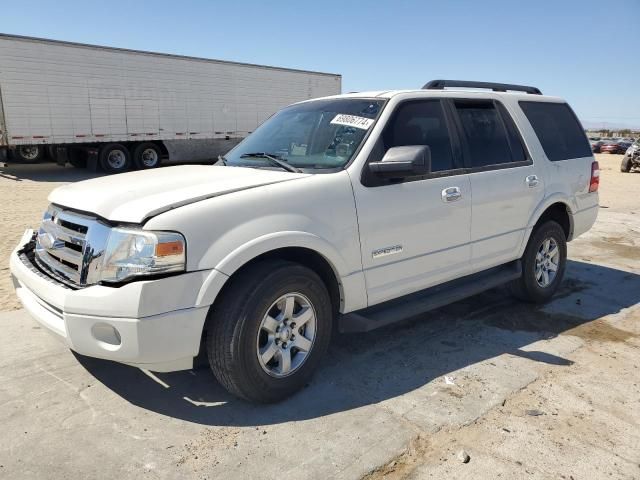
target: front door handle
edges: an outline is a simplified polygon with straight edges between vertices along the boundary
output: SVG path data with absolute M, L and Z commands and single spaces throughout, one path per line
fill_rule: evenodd
M 525 181 L 528 187 L 532 188 L 537 186 L 539 184 L 539 180 L 537 176 L 535 175 L 530 175 L 525 178 Z
M 442 199 L 445 203 L 452 202 L 459 200 L 462 196 L 461 191 L 459 187 L 449 187 L 442 190 L 441 195 Z

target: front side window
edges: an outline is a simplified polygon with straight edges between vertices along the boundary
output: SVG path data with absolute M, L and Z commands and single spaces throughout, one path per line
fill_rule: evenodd
M 390 147 L 417 145 L 425 145 L 430 147 L 431 155 L 431 168 L 434 172 L 454 169 L 451 141 L 441 101 L 437 100 L 430 100 L 426 101 L 412 101 L 400 105 L 382 134 L 383 150 L 381 157 Z
M 285 108 L 270 118 L 225 156 L 226 164 L 233 166 L 261 166 L 273 168 L 273 163 L 252 154 L 260 153 L 275 157 L 297 168 L 317 170 L 342 168 L 349 162 L 374 124 L 386 101 L 378 99 L 346 99 L 342 98 L 310 101 Z
M 551 161 L 558 161 L 576 158 L 588 157 L 592 155 L 591 149 L 584 132 L 574 113 L 566 103 L 537 102 L 533 101 L 519 101 L 520 106 L 531 124 L 542 146 L 547 157 Z
M 493 101 L 455 100 L 454 105 L 459 117 L 468 149 L 469 160 L 472 168 L 503 164 L 526 159 L 522 145 L 513 124 L 508 129 L 506 124 Z M 513 143 L 513 152 L 511 143 Z

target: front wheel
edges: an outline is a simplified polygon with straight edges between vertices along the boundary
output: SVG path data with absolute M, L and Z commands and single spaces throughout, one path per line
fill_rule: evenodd
M 324 283 L 316 273 L 301 265 L 284 261 L 274 260 L 262 262 L 232 278 L 219 304 L 214 305 L 208 321 L 208 331 L 206 343 L 210 366 L 218 381 L 230 392 L 249 401 L 265 403 L 282 400 L 304 386 L 309 380 L 326 351 L 331 337 L 332 317 L 331 301 Z
M 555 221 L 548 221 L 536 228 L 532 234 L 522 259 L 522 276 L 510 283 L 510 291 L 518 298 L 525 301 L 535 303 L 543 303 L 549 300 L 555 293 L 559 287 L 565 271 L 567 254 L 565 233 L 561 226 Z

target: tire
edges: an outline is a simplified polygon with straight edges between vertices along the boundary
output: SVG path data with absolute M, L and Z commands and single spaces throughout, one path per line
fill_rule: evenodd
M 565 233 L 561 226 L 555 221 L 547 221 L 535 229 L 530 238 L 522 258 L 522 276 L 509 284 L 511 292 L 518 299 L 532 303 L 543 303 L 549 301 L 556 292 L 562 280 L 566 267 L 566 260 L 567 254 Z M 550 242 L 549 246 L 553 247 L 554 242 L 557 249 L 557 259 L 544 257 L 545 243 Z M 538 254 L 543 254 L 543 265 L 537 267 Z M 550 270 L 545 265 L 556 266 L 555 274 Z
M 134 165 L 136 169 L 147 169 L 156 168 L 161 165 L 162 155 L 161 149 L 155 144 L 148 142 L 137 145 L 134 150 L 133 159 Z
M 44 153 L 44 149 L 42 145 L 19 145 L 15 150 L 14 157 L 22 163 L 26 163 L 30 164 L 37 163 L 43 159 Z
M 231 393 L 250 402 L 269 403 L 284 399 L 306 385 L 326 352 L 331 337 L 332 319 L 332 310 L 330 298 L 324 283 L 315 272 L 299 264 L 278 260 L 268 260 L 255 265 L 232 279 L 220 302 L 213 307 L 209 315 L 206 342 L 209 364 L 216 378 Z M 291 312 L 288 319 L 283 306 L 288 304 L 289 298 L 293 298 Z M 287 349 L 291 363 L 288 372 L 286 366 Z M 278 322 L 282 319 L 284 328 L 276 330 Z M 300 319 L 297 325 L 291 325 L 291 320 Z M 307 352 L 297 347 L 306 344 Z M 275 302 L 284 297 L 285 301 L 279 304 Z M 268 312 L 274 321 L 270 322 L 267 316 Z M 261 351 L 264 355 L 262 360 L 258 359 Z
M 631 170 L 632 164 L 631 159 L 629 156 L 625 155 L 626 156 L 622 159 L 621 166 L 621 172 L 627 173 Z
M 99 162 L 102 169 L 108 173 L 121 173 L 127 171 L 130 167 L 131 163 L 129 150 L 124 145 L 115 143 L 111 143 L 101 146 L 99 154 Z

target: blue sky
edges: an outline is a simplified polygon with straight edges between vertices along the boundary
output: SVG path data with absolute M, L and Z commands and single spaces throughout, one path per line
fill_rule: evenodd
M 592 1 L 442 1 L 350 1 L 346 0 L 253 2 L 249 1 L 119 1 L 37 1 L 4 1 L 0 18 L 0 32 L 128 48 L 340 73 L 343 77 L 343 91 L 355 91 L 421 87 L 427 80 L 439 78 L 497 81 L 535 85 L 545 93 L 566 97 L 585 124 L 624 124 L 640 128 L 640 0 Z

